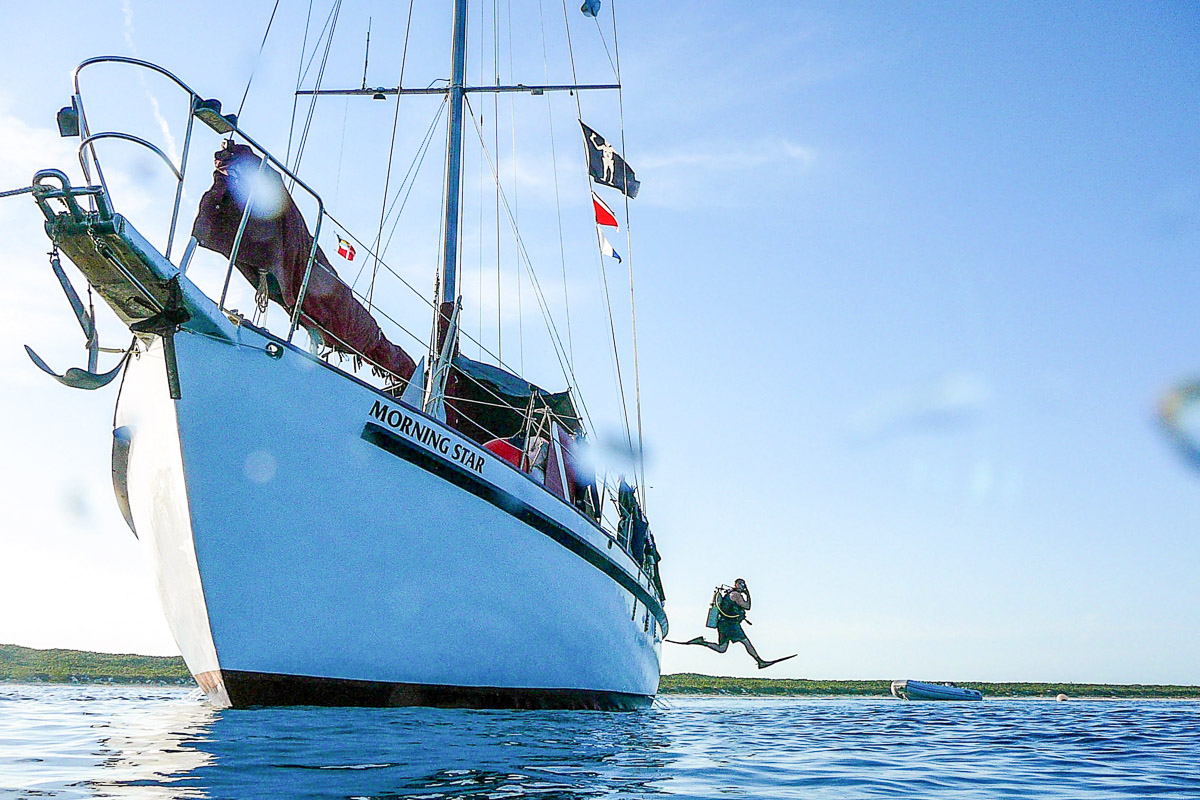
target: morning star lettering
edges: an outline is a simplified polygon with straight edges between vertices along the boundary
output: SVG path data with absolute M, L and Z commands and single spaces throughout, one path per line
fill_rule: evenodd
M 452 441 L 450 436 L 439 433 L 432 425 L 415 418 L 399 408 L 394 408 L 375 400 L 369 413 L 373 417 L 393 430 L 427 448 L 480 474 L 482 473 L 485 461 L 483 456 L 475 453 L 467 447 Z

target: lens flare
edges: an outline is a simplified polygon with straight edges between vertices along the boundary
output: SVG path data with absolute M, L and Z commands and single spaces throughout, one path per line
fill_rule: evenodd
M 1165 431 L 1187 461 L 1196 468 L 1200 468 L 1200 382 L 1193 381 L 1179 386 L 1165 396 L 1159 408 L 1159 419 Z
M 240 207 L 244 207 L 249 201 L 251 214 L 254 218 L 267 220 L 279 217 L 285 209 L 287 195 L 279 175 L 270 169 L 260 169 L 257 160 L 245 159 L 235 167 L 238 180 L 231 182 L 231 188 Z

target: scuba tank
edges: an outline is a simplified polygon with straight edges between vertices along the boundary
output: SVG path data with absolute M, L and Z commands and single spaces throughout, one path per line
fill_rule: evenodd
M 716 629 L 720 614 L 718 606 L 720 599 L 728 587 L 718 585 L 715 589 L 707 616 L 706 627 Z

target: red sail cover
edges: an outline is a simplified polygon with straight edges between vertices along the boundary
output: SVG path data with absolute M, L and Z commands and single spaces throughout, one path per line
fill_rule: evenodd
M 283 186 L 281 175 L 268 167 L 260 172 L 261 160 L 249 146 L 228 142 L 215 155 L 214 185 L 203 195 L 192 231 L 199 245 L 229 257 L 253 182 L 258 181 L 252 208 L 238 251 L 236 267 L 256 287 L 266 277 L 268 297 L 293 313 L 313 242 L 303 216 Z M 389 341 L 367 309 L 355 299 L 349 286 L 342 282 L 319 246 L 302 307 L 301 322 L 326 334 L 327 343 L 340 352 L 360 355 L 376 366 L 407 382 L 416 370 L 414 360 L 398 346 Z

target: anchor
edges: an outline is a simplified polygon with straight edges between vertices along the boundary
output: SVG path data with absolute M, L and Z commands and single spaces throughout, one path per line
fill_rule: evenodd
M 108 352 L 123 352 L 123 356 L 113 369 L 104 373 L 96 373 L 100 349 L 99 338 L 89 292 L 89 307 L 85 309 L 79 296 L 62 268 L 57 247 L 49 254 L 51 267 L 66 295 L 86 338 L 88 353 L 88 365 L 86 370 L 74 366 L 61 375 L 56 372 L 29 346 L 25 344 L 25 350 L 35 365 L 64 385 L 82 390 L 94 390 L 109 384 L 119 373 L 129 356 L 130 350 L 118 351 L 104 349 Z

